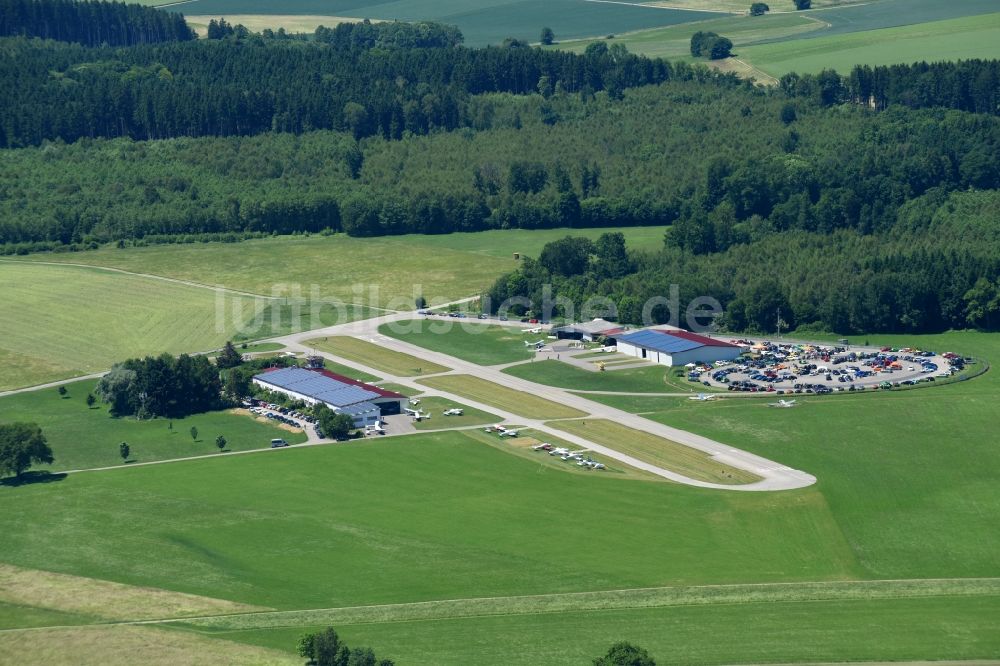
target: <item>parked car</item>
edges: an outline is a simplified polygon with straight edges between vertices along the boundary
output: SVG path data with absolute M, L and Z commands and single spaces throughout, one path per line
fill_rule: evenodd
M 271 448 L 278 448 L 290 446 L 285 440 L 280 438 L 276 438 L 271 440 Z

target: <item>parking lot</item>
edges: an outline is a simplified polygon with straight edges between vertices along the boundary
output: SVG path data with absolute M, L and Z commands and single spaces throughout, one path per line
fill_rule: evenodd
M 734 362 L 720 362 L 712 366 L 703 365 L 689 368 L 688 380 L 712 387 L 736 392 L 788 394 L 849 392 L 869 390 L 883 390 L 944 380 L 962 369 L 967 360 L 957 354 L 910 348 L 882 348 L 851 346 L 847 344 L 820 344 L 765 340 L 735 339 L 731 341 L 748 349 L 748 353 Z

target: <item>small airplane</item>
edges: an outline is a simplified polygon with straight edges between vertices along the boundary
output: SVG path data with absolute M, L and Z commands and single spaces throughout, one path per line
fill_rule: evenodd
M 524 343 L 525 347 L 533 348 L 537 350 L 541 349 L 545 346 L 545 342 L 541 340 L 535 342 L 525 341 Z
M 421 401 L 415 398 L 411 398 L 407 401 L 412 405 L 419 405 Z
M 505 429 L 500 432 L 500 437 L 517 437 L 519 433 L 519 430 Z
M 560 457 L 569 453 L 568 449 L 562 447 L 558 447 L 549 451 L 549 454 L 555 456 L 560 456 Z
M 426 414 L 422 413 L 419 409 L 415 409 L 405 408 L 404 412 L 416 420 L 429 419 L 431 414 Z
M 710 394 L 700 393 L 696 396 L 690 396 L 688 400 L 701 401 L 709 401 L 714 400 L 716 396 Z
M 538 444 L 531 447 L 535 451 L 544 450 L 548 451 L 553 449 L 552 445 L 547 443 L 542 443 Z
M 459 408 L 452 408 L 444 411 L 443 414 L 445 416 L 460 416 L 464 414 L 463 409 Z
M 786 400 L 782 399 L 775 403 L 769 403 L 769 407 L 786 408 L 790 408 L 796 406 L 796 400 Z
M 523 329 L 522 332 L 524 334 L 540 334 L 542 330 L 540 326 L 535 328 L 527 329 Z
M 382 435 L 386 432 L 379 423 L 365 426 L 365 434 L 373 434 Z

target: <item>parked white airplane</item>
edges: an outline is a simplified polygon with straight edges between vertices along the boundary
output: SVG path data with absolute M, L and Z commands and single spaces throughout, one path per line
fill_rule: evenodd
M 786 400 L 782 399 L 775 403 L 769 403 L 769 407 L 786 408 L 790 408 L 796 406 L 796 400 Z
M 716 396 L 711 394 L 700 393 L 696 396 L 690 396 L 688 400 L 703 401 L 709 401 L 714 400 Z
M 506 429 L 500 432 L 500 437 L 517 437 L 520 431 L 516 430 Z
M 523 329 L 522 332 L 524 334 L 540 334 L 542 330 L 540 326 L 535 328 L 527 329 Z
M 444 411 L 443 414 L 445 416 L 459 416 L 464 414 L 463 409 L 459 408 L 452 408 Z
M 527 347 L 532 347 L 536 349 L 540 349 L 545 346 L 545 342 L 540 340 L 535 342 L 525 341 L 524 344 Z

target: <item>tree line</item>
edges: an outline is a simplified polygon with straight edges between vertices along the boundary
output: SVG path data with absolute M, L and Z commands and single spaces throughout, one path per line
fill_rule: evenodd
M 725 314 L 714 325 L 725 330 L 774 333 L 780 317 L 786 328 L 854 333 L 894 332 L 920 333 L 969 328 L 1000 331 L 1000 232 L 996 225 L 1000 191 L 944 193 L 937 190 L 909 202 L 898 211 L 896 226 L 870 235 L 844 229 L 832 232 L 794 230 L 763 236 L 751 243 L 733 246 L 724 251 L 697 255 L 681 248 L 671 239 L 676 229 L 668 229 L 663 250 L 654 253 L 622 252 L 623 239 L 601 238 L 596 245 L 585 239 L 566 239 L 548 244 L 536 259 L 527 258 L 517 270 L 498 279 L 485 294 L 494 311 L 506 298 L 527 298 L 535 316 L 542 314 L 545 285 L 551 285 L 552 294 L 573 304 L 573 314 L 579 318 L 583 304 L 593 297 L 604 297 L 609 310 L 593 313 L 629 324 L 672 323 L 687 327 L 684 308 L 694 299 L 705 295 L 719 301 Z M 673 313 L 666 303 L 642 311 L 653 298 L 667 298 L 675 284 L 681 311 Z M 562 306 L 549 315 L 570 314 Z M 713 321 L 701 320 L 698 325 L 709 326 Z
M 108 405 L 112 416 L 135 416 L 141 419 L 159 417 L 176 418 L 220 408 L 222 404 L 219 370 L 204 356 L 196 356 L 164 354 L 160 356 L 131 359 L 116 365 L 99 381 L 95 393 Z
M 157 10 L 151 7 L 103 0 L 0 0 L 0 37 L 34 37 L 75 43 L 87 46 L 128 46 L 173 41 L 189 41 L 196 38 L 194 31 L 189 27 L 181 14 Z

